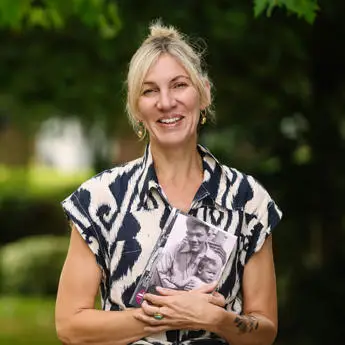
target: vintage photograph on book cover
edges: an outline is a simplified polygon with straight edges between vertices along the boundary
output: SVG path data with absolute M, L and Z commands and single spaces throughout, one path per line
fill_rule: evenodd
M 155 285 L 167 288 L 183 290 L 189 290 L 197 288 L 204 284 L 213 282 L 219 279 L 236 241 L 237 237 L 192 216 L 184 214 L 175 210 L 158 240 L 130 302 L 134 306 L 140 306 L 144 293 L 149 292 L 154 292 Z

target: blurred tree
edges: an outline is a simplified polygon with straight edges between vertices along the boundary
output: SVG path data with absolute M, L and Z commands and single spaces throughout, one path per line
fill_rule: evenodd
M 124 40 L 115 38 L 121 27 L 120 17 L 129 22 L 128 14 L 123 11 L 121 17 L 118 13 L 118 2 L 112 1 L 76 0 L 65 2 L 57 0 L 47 0 L 37 1 L 25 0 L 13 1 L 8 0 L 0 2 L 0 37 L 2 45 L 0 77 L 0 108 L 3 119 L 11 117 L 12 127 L 13 122 L 23 130 L 15 135 L 21 136 L 25 148 L 32 141 L 28 132 L 35 132 L 42 120 L 52 116 L 78 116 L 88 129 L 91 123 L 97 122 L 109 137 L 120 134 L 128 135 L 129 129 L 125 116 L 123 116 L 123 83 L 128 60 L 143 32 L 143 27 L 136 32 L 122 33 Z M 280 6 L 284 3 L 288 9 L 309 16 L 313 9 L 307 0 L 304 7 L 289 5 L 289 0 L 276 3 L 254 1 L 256 15 L 267 6 L 270 14 L 274 5 Z M 179 7 L 168 5 L 167 7 L 180 16 L 184 9 L 202 7 L 195 1 L 188 1 Z M 157 4 L 153 1 L 145 6 L 148 10 L 156 13 Z M 218 5 L 209 6 L 211 15 L 217 9 Z M 157 6 L 165 13 L 165 6 Z M 29 162 L 29 155 L 22 162 Z M 236 13 L 231 17 L 236 20 Z M 105 163 L 100 162 L 101 167 Z
M 79 116 L 84 120 L 97 118 L 101 124 L 104 118 L 104 108 L 109 113 L 115 109 L 110 106 L 112 95 L 104 99 L 104 88 L 111 87 L 112 79 L 102 77 L 107 74 L 109 56 L 105 42 L 115 37 L 121 26 L 116 3 L 103 0 L 73 0 L 69 1 L 49 0 L 34 1 L 28 0 L 5 0 L 0 2 L 0 26 L 1 54 L 0 61 L 3 67 L 0 71 L 0 121 L 3 141 L 8 140 L 3 147 L 17 145 L 16 152 L 28 153 L 18 156 L 19 160 L 13 160 L 4 148 L 0 153 L 0 158 L 3 162 L 24 165 L 29 162 L 32 151 L 26 148 L 32 148 L 32 135 L 43 120 L 52 116 Z M 103 65 L 102 71 L 93 72 L 93 65 Z M 91 102 L 82 102 L 83 99 Z
M 2 45 L 1 64 L 4 68 L 0 72 L 1 83 L 0 90 L 0 109 L 27 129 L 53 114 L 71 116 L 71 114 L 78 116 L 85 122 L 96 120 L 103 123 L 105 129 L 113 129 L 115 122 L 119 127 L 119 132 L 123 130 L 123 121 L 114 121 L 115 114 L 123 112 L 123 104 L 117 100 L 122 96 L 123 83 L 127 61 L 137 42 L 139 32 L 130 31 L 120 46 L 116 37 L 121 27 L 120 17 L 127 21 L 129 15 L 122 10 L 122 16 L 118 16 L 118 5 L 122 1 L 90 0 L 75 0 L 71 1 L 47 0 L 36 1 L 26 0 L 5 0 L 0 3 L 0 37 Z M 266 9 L 270 16 L 274 6 L 283 6 L 310 21 L 314 18 L 317 7 L 315 0 L 305 0 L 301 2 L 290 0 L 254 0 L 254 8 L 256 17 Z M 211 18 L 221 8 L 228 5 L 226 1 L 220 1 L 211 5 L 205 4 L 201 5 L 196 1 L 188 1 L 178 6 L 160 5 L 153 1 L 140 8 L 146 13 L 167 13 L 164 8 L 170 8 L 173 16 L 183 17 L 188 9 L 209 10 Z M 241 19 L 245 18 L 237 11 L 232 14 L 228 12 L 228 20 L 222 24 L 218 22 L 217 27 L 226 34 L 228 28 L 235 24 L 240 30 L 244 28 Z M 195 23 L 191 20 L 191 29 Z M 155 11 L 160 8 L 161 12 Z
M 98 28 L 100 35 L 104 38 L 113 38 L 116 34 L 120 27 L 120 21 L 117 11 L 117 7 L 115 3 L 104 0 L 71 0 L 67 1 L 53 0 L 42 0 L 38 1 L 28 0 L 19 0 L 15 1 L 9 0 L 2 0 L 0 4 L 0 26 L 18 31 L 41 27 L 45 29 L 55 30 L 59 30 L 63 28 L 70 19 L 77 19 L 87 27 Z
M 119 31 L 121 24 L 117 11 L 116 3 L 103 0 L 75 0 L 71 1 L 45 0 L 39 1 L 22 0 L 18 1 L 1 1 L 0 6 L 0 25 L 3 29 L 0 33 L 0 37 L 2 44 L 1 62 L 4 67 L 0 72 L 1 83 L 0 90 L 0 108 L 7 116 L 9 115 L 26 129 L 36 125 L 43 119 L 53 115 L 74 114 L 84 117 L 91 113 L 101 117 L 105 108 L 107 112 L 113 111 L 115 107 L 109 107 L 111 96 L 104 100 L 105 89 L 112 88 L 109 64 L 114 52 L 109 52 L 110 41 Z
M 258 0 L 254 0 L 254 12 L 256 17 L 266 10 L 267 15 L 271 16 L 272 12 L 275 7 L 285 7 L 289 11 L 296 14 L 300 17 L 304 18 L 307 22 L 312 23 L 315 21 L 316 13 L 319 8 L 316 0 Z

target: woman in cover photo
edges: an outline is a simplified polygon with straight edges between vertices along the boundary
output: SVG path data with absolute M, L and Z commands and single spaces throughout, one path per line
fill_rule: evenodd
M 70 245 L 59 283 L 56 304 L 56 328 L 59 339 L 65 344 L 96 344 L 100 345 L 121 344 L 223 344 L 240 345 L 255 344 L 268 345 L 273 343 L 277 333 L 277 309 L 276 286 L 271 232 L 281 219 L 281 212 L 268 193 L 255 178 L 220 162 L 207 148 L 199 144 L 198 137 L 199 129 L 214 119 L 212 96 L 213 87 L 202 62 L 201 52 L 175 28 L 156 22 L 150 26 L 148 35 L 131 58 L 127 76 L 127 113 L 135 131 L 140 139 L 147 138 L 147 145 L 143 156 L 119 166 L 107 170 L 86 181 L 61 203 L 71 225 Z M 159 295 L 146 293 L 140 308 L 133 308 L 129 302 L 156 242 L 155 223 L 162 229 L 174 208 L 237 236 L 237 240 L 229 261 L 219 282 L 217 293 L 213 283 L 188 291 L 156 287 Z M 95 301 L 100 290 L 102 301 L 102 310 L 95 309 Z

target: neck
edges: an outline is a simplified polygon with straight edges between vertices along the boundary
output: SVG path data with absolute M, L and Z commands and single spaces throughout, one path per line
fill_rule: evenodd
M 178 187 L 182 187 L 192 179 L 202 179 L 203 168 L 202 167 L 202 160 L 198 152 L 196 140 L 186 145 L 180 147 L 162 148 L 152 143 L 150 145 L 157 177 L 159 182 L 163 187 L 167 185 Z

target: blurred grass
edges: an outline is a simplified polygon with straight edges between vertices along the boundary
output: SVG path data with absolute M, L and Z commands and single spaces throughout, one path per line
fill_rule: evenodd
M 20 297 L 14 297 L 0 296 L 0 344 L 3 345 L 45 344 L 46 345 L 61 344 L 56 337 L 54 321 L 54 312 L 55 302 L 54 298 L 50 298 L 42 297 L 38 298 Z
M 68 189 L 70 186 L 71 190 L 93 175 L 93 170 L 87 170 L 74 173 L 66 173 L 50 168 L 34 165 L 24 168 L 15 168 L 4 165 L 0 165 L 0 183 L 1 197 L 5 197 L 9 195 L 14 195 L 18 193 L 24 196 L 29 195 L 33 197 L 46 197 L 44 196 L 55 194 L 56 191 Z
M 38 297 L 10 296 L 0 295 L 0 345 L 20 345 L 35 344 L 54 345 L 61 344 L 56 335 L 54 319 L 55 297 Z M 93 175 L 93 171 L 82 171 L 75 173 L 62 172 L 49 168 L 37 166 L 30 166 L 26 168 L 15 168 L 0 164 L 0 207 L 2 207 L 1 201 L 13 197 L 21 199 L 35 200 L 37 199 L 59 201 L 64 197 L 68 195 L 68 191 L 72 192 L 78 185 Z

